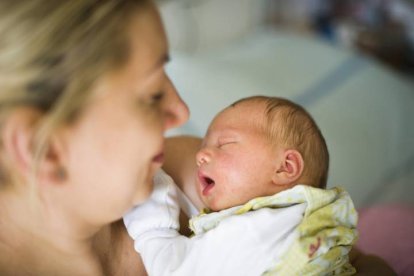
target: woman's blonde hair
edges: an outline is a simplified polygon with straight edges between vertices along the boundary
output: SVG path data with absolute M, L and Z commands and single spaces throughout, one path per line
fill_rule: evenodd
M 100 76 L 125 64 L 130 54 L 129 48 L 128 25 L 133 14 L 148 1 L 142 0 L 30 0 L 17 1 L 13 0 L 0 1 L 0 126 L 8 112 L 17 106 L 28 105 L 36 107 L 43 111 L 45 116 L 38 128 L 34 150 L 37 162 L 47 147 L 47 138 L 55 128 L 76 118 L 89 99 L 92 85 Z M 0 176 L 6 173 L 0 171 Z

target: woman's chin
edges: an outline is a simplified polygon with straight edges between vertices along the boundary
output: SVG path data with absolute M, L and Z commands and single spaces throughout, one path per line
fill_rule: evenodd
M 133 200 L 133 206 L 138 205 L 143 203 L 150 197 L 153 190 L 153 178 L 149 178 L 145 183 L 145 186 L 141 187 L 137 192 Z

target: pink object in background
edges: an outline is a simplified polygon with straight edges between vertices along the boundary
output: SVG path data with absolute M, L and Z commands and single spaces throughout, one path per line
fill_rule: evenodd
M 359 210 L 359 221 L 358 225 L 359 235 L 359 239 L 356 246 L 365 253 L 370 254 L 374 254 L 381 257 L 386 260 L 389 265 L 401 276 L 410 275 L 414 275 L 414 206 L 395 204 L 389 204 L 363 208 Z

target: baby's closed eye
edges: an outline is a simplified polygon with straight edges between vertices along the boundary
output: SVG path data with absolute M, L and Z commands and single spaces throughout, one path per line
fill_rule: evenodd
M 218 142 L 218 147 L 221 148 L 225 146 L 232 145 L 232 144 L 236 144 L 238 142 L 234 139 L 219 139 Z

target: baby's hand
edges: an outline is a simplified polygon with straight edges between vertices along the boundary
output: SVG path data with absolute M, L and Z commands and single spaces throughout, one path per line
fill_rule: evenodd
M 148 231 L 153 230 L 169 229 L 178 230 L 179 226 L 179 208 L 177 198 L 177 188 L 171 177 L 167 175 L 164 171 L 159 170 L 154 178 L 154 189 L 149 199 L 142 204 L 135 207 L 124 216 L 124 222 L 130 236 L 135 240 L 141 235 Z

